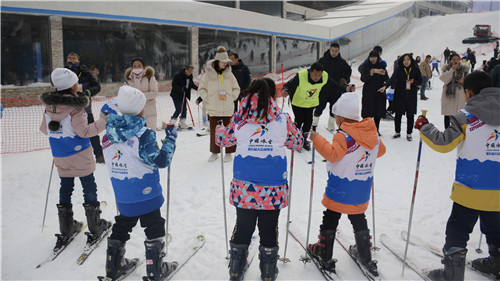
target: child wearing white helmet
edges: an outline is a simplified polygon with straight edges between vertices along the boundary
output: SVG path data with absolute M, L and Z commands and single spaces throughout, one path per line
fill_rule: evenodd
M 376 263 L 371 258 L 370 235 L 364 212 L 368 208 L 376 159 L 385 153 L 385 146 L 378 135 L 377 129 L 374 120 L 369 117 L 362 119 L 359 95 L 351 91 L 343 94 L 333 106 L 332 111 L 335 116 L 339 132 L 335 134 L 331 143 L 314 131 L 310 135 L 314 147 L 327 161 L 327 170 L 328 176 L 327 185 L 322 203 L 326 209 L 323 213 L 322 225 L 320 227 L 318 243 L 308 245 L 308 250 L 313 258 L 318 259 L 322 266 L 335 273 L 335 262 L 332 258 L 334 241 L 339 220 L 342 214 L 347 214 L 353 226 L 356 244 L 349 249 L 374 276 L 378 276 Z
M 89 230 L 87 244 L 92 244 L 99 240 L 111 226 L 110 222 L 100 218 L 99 202 L 97 198 L 97 187 L 93 173 L 95 169 L 95 162 L 89 137 L 97 135 L 105 129 L 106 120 L 102 119 L 88 125 L 85 108 L 89 103 L 89 96 L 77 94 L 78 86 L 78 78 L 74 72 L 65 68 L 56 68 L 51 75 L 52 82 L 57 91 L 41 94 L 40 99 L 45 106 L 45 110 L 40 129 L 44 134 L 48 135 L 54 161 L 61 179 L 61 184 L 59 192 L 59 204 L 57 204 L 59 220 L 60 234 L 56 234 L 57 240 L 54 250 L 56 252 L 60 250 L 70 242 L 79 233 L 83 226 L 83 222 L 74 220 L 72 207 L 71 196 L 74 189 L 74 178 L 79 176 L 83 189 L 84 205 Z
M 106 262 L 106 276 L 114 280 L 124 277 L 137 266 L 138 259 L 131 260 L 124 258 L 126 241 L 130 239 L 130 233 L 139 220 L 141 224 L 145 229 L 146 238 L 145 242 L 147 278 L 151 280 L 163 280 L 176 269 L 177 262 L 163 262 L 165 242 L 165 219 L 161 217 L 160 209 L 164 201 L 158 168 L 164 168 L 170 165 L 176 146 L 177 133 L 174 125 L 165 127 L 166 137 L 162 142 L 162 147 L 158 148 L 155 131 L 147 127 L 144 112 L 147 97 L 139 90 L 129 86 L 122 86 L 119 90 L 116 100 L 116 106 L 121 115 L 110 112 L 105 134 L 102 140 L 104 156 L 115 195 L 118 210 L 120 214 L 116 217 L 108 243 Z

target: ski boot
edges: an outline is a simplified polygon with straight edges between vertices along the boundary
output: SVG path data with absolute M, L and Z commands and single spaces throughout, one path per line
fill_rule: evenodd
M 320 116 L 317 116 L 313 115 L 312 128 L 313 131 L 317 131 L 317 127 L 318 125 Z
M 164 259 L 166 253 L 162 252 L 165 246 L 165 242 L 163 241 L 163 237 L 153 239 L 149 239 L 144 242 L 146 250 L 146 259 L 147 279 L 143 278 L 143 280 L 157 281 L 161 281 L 165 279 L 177 268 L 178 264 L 177 262 L 163 262 L 163 257 Z
M 138 262 L 138 259 L 133 259 L 131 260 L 124 258 L 125 250 L 125 243 L 119 240 L 112 239 L 108 238 L 108 244 L 106 256 L 106 277 L 110 278 L 114 280 L 121 278 L 129 274 L 136 266 Z
M 486 258 L 481 258 L 477 259 L 472 262 L 472 266 L 474 269 L 479 271 L 483 273 L 492 274 L 496 276 L 496 279 L 500 279 L 500 248 L 495 247 L 493 244 L 488 244 L 488 248 L 490 256 Z
M 261 273 L 261 281 L 275 281 L 278 274 L 277 261 L 279 257 L 278 253 L 279 247 L 277 246 L 270 248 L 259 246 L 260 269 Z
M 332 132 L 330 133 L 335 133 L 336 127 L 336 121 L 335 117 L 331 116 L 330 115 L 328 122 L 328 128 L 327 126 L 328 131 Z
M 355 237 L 356 245 L 350 246 L 349 250 L 353 255 L 357 257 L 363 266 L 375 277 L 379 276 L 377 267 L 376 263 L 378 262 L 372 260 L 371 253 L 371 246 L 369 229 L 360 231 L 354 233 Z
M 248 263 L 247 261 L 248 253 L 248 249 L 249 245 L 237 244 L 230 242 L 230 257 L 229 268 L 230 280 L 242 280 Z
M 61 234 L 55 234 L 57 238 L 56 244 L 53 251 L 56 252 L 69 243 L 72 237 L 73 237 L 82 229 L 83 223 L 73 219 L 73 215 L 72 206 L 67 204 L 57 204 L 60 230 Z
M 87 244 L 91 245 L 98 241 L 102 234 L 109 229 L 112 225 L 112 223 L 100 218 L 100 213 L 102 213 L 99 207 L 100 203 L 96 202 L 97 203 L 85 203 L 83 204 L 90 232 L 84 232 L 87 236 Z
M 444 256 L 441 261 L 444 265 L 444 269 L 436 269 L 429 272 L 428 276 L 431 280 L 438 281 L 444 281 L 451 280 L 455 281 L 460 280 L 464 280 L 465 264 L 467 249 L 457 247 L 453 247 L 447 250 L 443 250 Z
M 311 149 L 311 145 L 309 139 L 308 141 L 309 132 L 305 133 L 303 133 L 303 138 L 304 142 L 303 145 L 303 149 L 307 150 L 305 151 L 310 151 Z
M 335 274 L 335 267 L 336 259 L 332 259 L 333 253 L 333 248 L 335 237 L 335 230 L 321 230 L 320 228 L 320 232 L 318 236 L 318 242 L 314 244 L 308 244 L 308 252 L 313 258 L 317 259 L 323 268 Z

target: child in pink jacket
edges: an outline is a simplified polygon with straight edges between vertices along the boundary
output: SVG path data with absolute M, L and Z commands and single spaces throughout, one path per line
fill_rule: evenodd
M 79 177 L 83 187 L 84 205 L 89 230 L 87 243 L 93 243 L 111 226 L 110 222 L 100 218 L 99 202 L 97 198 L 97 187 L 94 177 L 95 163 L 89 138 L 98 134 L 105 129 L 106 120 L 101 119 L 91 124 L 87 124 L 87 115 L 85 109 L 89 102 L 88 95 L 78 95 L 78 78 L 75 73 L 68 69 L 62 68 L 56 68 L 50 76 L 57 91 L 41 94 L 40 99 L 45 106 L 45 111 L 40 129 L 44 134 L 48 135 L 54 161 L 61 179 L 61 186 L 59 192 L 59 204 L 57 204 L 59 220 L 60 234 L 56 234 L 57 240 L 54 251 L 57 251 L 69 243 L 76 234 L 82 229 L 83 223 L 73 219 L 71 196 L 74 189 L 74 178 Z

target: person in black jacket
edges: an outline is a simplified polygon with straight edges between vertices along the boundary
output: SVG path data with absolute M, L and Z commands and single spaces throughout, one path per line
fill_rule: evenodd
M 249 69 L 242 61 L 237 53 L 232 53 L 229 57 L 233 75 L 234 75 L 237 81 L 240 88 L 241 93 L 242 92 L 250 86 L 252 80 L 251 78 L 251 74 Z M 234 101 L 235 107 L 235 112 L 239 111 L 238 110 L 238 103 L 241 97 Z
M 329 77 L 339 84 L 346 85 L 350 83 L 350 78 L 352 71 L 351 67 L 347 63 L 341 56 L 340 51 L 340 47 L 338 43 L 332 43 L 329 50 L 324 53 L 323 57 L 318 60 L 324 66 L 324 70 L 327 72 Z M 343 92 L 329 88 L 325 88 L 325 94 L 321 96 L 320 103 L 314 110 L 312 127 L 315 131 L 320 117 L 328 102 L 329 103 L 330 113 L 330 117 L 328 123 L 328 130 L 334 131 L 336 122 L 335 121 L 334 115 L 331 110 L 332 106 L 336 102 Z
M 475 65 L 477 62 L 476 58 L 475 51 L 473 51 L 469 53 L 468 58 L 471 65 L 471 72 L 475 71 L 474 70 Z
M 368 58 L 364 63 L 363 71 L 361 74 L 361 81 L 364 82 L 362 93 L 362 107 L 361 116 L 364 118 L 369 117 L 373 117 L 380 136 L 379 127 L 381 118 L 386 117 L 386 98 L 385 91 L 379 92 L 380 88 L 385 85 L 385 82 L 389 79 L 386 68 L 386 63 L 381 60 L 378 52 L 372 50 L 369 54 Z
M 398 67 L 384 86 L 379 89 L 379 92 L 384 92 L 387 86 L 391 86 L 394 90 L 394 99 L 392 104 L 393 110 L 395 113 L 395 134 L 392 138 L 401 138 L 401 119 L 403 114 L 406 114 L 407 120 L 407 140 L 412 142 L 412 135 L 414 120 L 414 116 L 416 113 L 417 107 L 418 87 L 422 82 L 422 77 L 419 68 L 411 55 L 409 53 L 402 55 L 398 62 Z
M 79 87 L 78 92 L 88 95 L 90 100 L 89 104 L 86 109 L 87 115 L 87 119 L 89 124 L 94 122 L 94 117 L 92 111 L 91 98 L 99 93 L 101 89 L 100 85 L 89 70 L 80 62 L 80 57 L 76 52 L 72 52 L 67 55 L 66 68 L 70 69 L 77 75 L 78 79 Z M 96 160 L 97 163 L 104 163 L 104 158 L 102 148 L 100 141 L 99 135 L 90 138 L 91 143 Z
M 178 116 L 181 115 L 180 124 L 179 124 L 181 129 L 186 129 L 193 128 L 186 124 L 186 104 L 187 100 L 190 100 L 191 94 L 191 89 L 197 90 L 198 86 L 193 82 L 193 75 L 192 75 L 194 68 L 192 65 L 188 65 L 188 66 L 176 74 L 173 79 L 172 84 L 172 89 L 170 95 L 173 101 L 175 107 L 175 111 L 171 117 L 170 122 L 176 124 Z
M 445 64 L 449 63 L 449 58 L 451 54 L 451 52 L 447 46 L 443 53 L 444 54 L 444 58 Z

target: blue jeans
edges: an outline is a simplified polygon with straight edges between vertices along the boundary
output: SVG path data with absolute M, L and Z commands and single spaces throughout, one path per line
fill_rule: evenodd
M 454 202 L 452 209 L 452 211 L 447 223 L 446 230 L 446 241 L 444 247 L 445 250 L 455 247 L 465 248 L 468 240 L 469 240 L 469 234 L 472 233 L 474 227 L 478 219 L 480 219 L 480 227 L 481 231 L 486 237 L 486 242 L 489 244 L 493 244 L 496 248 L 500 247 L 500 212 L 495 212 L 481 211 L 465 207 Z
M 430 78 L 428 77 L 422 76 L 422 82 L 420 90 L 420 97 L 422 98 L 426 97 L 425 95 L 425 91 L 429 80 Z
M 175 108 L 175 110 L 171 118 L 178 118 L 178 117 L 180 114 L 182 119 L 186 118 L 186 100 L 184 97 L 180 98 L 175 97 L 177 98 L 172 97 Z
M 97 199 L 97 187 L 93 173 L 89 175 L 84 177 L 80 177 L 80 179 L 83 189 L 84 203 L 94 203 L 98 202 Z M 72 193 L 74 189 L 74 177 L 61 177 L 61 186 L 59 192 L 59 203 L 66 205 L 72 205 L 71 200 Z

